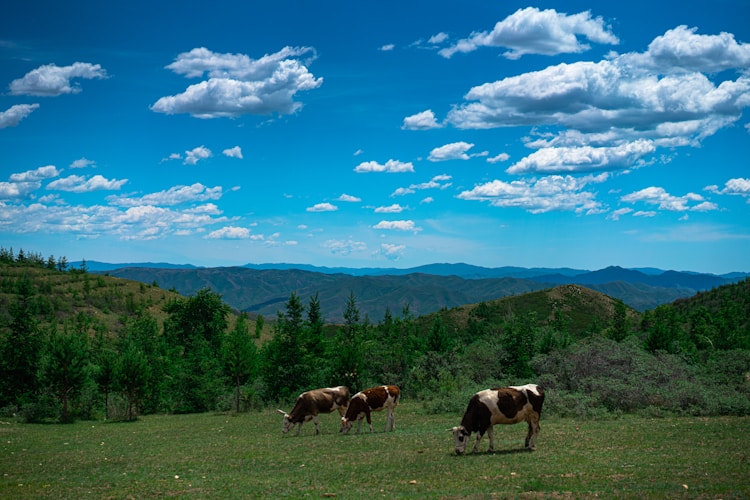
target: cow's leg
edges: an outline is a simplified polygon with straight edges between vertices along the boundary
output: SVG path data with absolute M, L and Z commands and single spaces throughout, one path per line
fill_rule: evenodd
M 494 440 L 493 427 L 494 426 L 490 425 L 487 431 L 487 433 L 489 440 L 489 450 L 487 451 L 493 452 L 494 450 Z
M 388 414 L 387 416 L 385 432 L 388 432 L 390 426 L 390 430 L 393 431 L 395 430 L 395 418 L 393 410 L 393 408 L 388 408 Z
M 297 430 L 295 436 L 299 436 L 301 429 L 302 426 L 304 422 L 304 420 L 303 420 L 297 423 Z
M 526 440 L 526 448 L 533 450 L 535 446 L 537 436 L 540 430 L 539 417 L 537 416 L 532 416 L 528 421 L 528 434 Z
M 358 434 L 360 433 L 360 429 L 363 417 L 360 415 L 358 416 L 357 417 L 357 429 L 356 433 Z
M 484 432 L 483 431 L 479 431 L 476 439 L 475 444 L 472 451 L 474 453 L 478 452 L 478 450 L 479 444 L 484 434 Z
M 371 414 L 369 410 L 367 411 L 366 412 L 366 416 L 370 431 L 372 434 L 373 430 L 371 418 Z
M 317 415 L 314 415 L 312 419 L 314 423 L 315 427 L 315 433 L 316 435 L 320 434 L 319 424 L 318 417 Z

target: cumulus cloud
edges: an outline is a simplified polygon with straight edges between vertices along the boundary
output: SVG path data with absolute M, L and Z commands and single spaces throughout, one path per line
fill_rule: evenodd
M 384 220 L 373 226 L 374 229 L 393 230 L 409 231 L 418 232 L 422 230 L 415 225 L 414 221 L 410 220 L 406 220 L 386 221 Z
M 309 212 L 328 212 L 337 211 L 338 207 L 330 203 L 324 202 L 326 203 L 319 203 L 307 208 L 306 211 Z
M 238 146 L 234 146 L 234 147 L 223 150 L 222 153 L 224 155 L 231 158 L 243 159 L 242 149 Z
M 384 206 L 376 207 L 374 210 L 375 213 L 399 213 L 405 210 L 405 208 L 398 204 L 393 204 L 389 206 Z
M 709 186 L 704 189 L 718 194 L 735 195 L 746 197 L 748 198 L 748 202 L 750 203 L 750 179 L 742 178 L 734 178 L 727 181 L 723 189 L 720 189 L 716 186 Z
M 339 196 L 338 201 L 347 202 L 362 202 L 361 198 L 343 193 L 343 194 Z
M 72 162 L 69 166 L 74 169 L 83 168 L 85 168 L 91 166 L 95 166 L 95 162 L 84 157 L 81 158 L 76 160 Z
M 432 110 L 427 110 L 404 118 L 402 128 L 406 130 L 426 130 L 438 128 L 442 126 L 438 122 L 434 113 Z
M 191 165 L 196 165 L 198 161 L 210 158 L 212 154 L 211 150 L 202 145 L 191 150 L 185 151 L 185 158 L 182 164 Z
M 220 229 L 211 232 L 206 235 L 204 239 L 248 239 L 250 236 L 250 230 L 246 228 L 242 227 L 231 226 L 227 226 Z
M 9 176 L 9 182 L 0 182 L 0 200 L 7 200 L 27 198 L 34 192 L 41 188 L 42 182 L 47 179 L 57 177 L 60 171 L 54 166 L 50 165 L 18 173 L 14 173 Z
M 536 179 L 507 182 L 496 180 L 479 185 L 470 190 L 463 191 L 458 195 L 458 199 L 485 201 L 496 207 L 508 208 L 515 207 L 524 209 L 531 213 L 541 213 L 553 211 L 573 211 L 581 213 L 600 213 L 605 209 L 596 199 L 596 193 L 584 190 L 587 185 L 600 183 L 607 179 L 607 174 L 601 174 L 597 176 L 587 176 L 583 178 L 577 178 L 569 175 L 565 176 L 555 175 Z
M 412 162 L 403 162 L 391 159 L 384 164 L 380 164 L 375 161 L 362 162 L 353 170 L 358 173 L 381 172 L 395 173 L 414 172 L 414 168 Z
M 589 45 L 582 42 L 580 38 L 585 38 L 591 42 L 603 44 L 618 44 L 619 40 L 604 23 L 601 17 L 592 18 L 591 12 L 587 11 L 571 15 L 559 13 L 553 9 L 541 10 L 533 6 L 517 11 L 495 25 L 494 30 L 474 33 L 468 38 L 462 39 L 453 45 L 438 51 L 444 57 L 449 58 L 458 52 L 471 52 L 480 47 L 500 47 L 510 49 L 503 54 L 507 59 L 517 59 L 524 55 L 531 54 L 554 55 L 565 53 L 579 53 L 589 49 Z
M 39 108 L 39 104 L 21 104 L 12 106 L 7 110 L 3 112 L 0 112 L 0 128 L 4 128 L 18 125 L 21 121 L 27 117 L 35 110 Z
M 656 148 L 651 141 L 643 140 L 639 140 L 612 147 L 593 147 L 589 146 L 573 147 L 541 148 L 510 167 L 506 171 L 511 174 L 540 173 L 589 172 L 600 170 L 610 170 L 630 167 L 646 155 L 654 152 Z
M 118 197 L 109 197 L 108 202 L 115 206 L 128 206 L 132 207 L 145 205 L 154 206 L 169 206 L 213 200 L 217 200 L 222 197 L 223 191 L 221 186 L 210 188 L 200 183 L 195 183 L 189 186 L 181 185 L 172 187 L 167 190 L 152 193 L 139 197 L 122 196 Z
M 660 210 L 684 212 L 689 210 L 694 211 L 709 211 L 719 209 L 714 203 L 704 201 L 703 196 L 693 193 L 688 193 L 682 196 L 674 196 L 668 193 L 664 188 L 652 186 L 621 197 L 621 201 L 627 203 L 645 203 L 651 205 L 657 205 Z
M 151 106 L 152 111 L 169 114 L 186 113 L 199 118 L 234 117 L 246 114 L 260 115 L 277 114 L 282 115 L 295 113 L 302 105 L 294 99 L 298 92 L 318 88 L 323 84 L 323 78 L 315 78 L 306 66 L 315 58 L 314 48 L 306 47 L 286 47 L 273 54 L 267 54 L 256 60 L 244 54 L 216 53 L 202 47 L 180 55 L 166 68 L 190 78 L 209 76 L 207 80 L 191 85 L 181 94 L 162 97 Z M 307 61 L 300 60 L 304 56 L 309 56 Z
M 385 52 L 394 50 L 395 46 L 394 44 L 385 44 L 379 48 L 380 51 L 384 51 Z
M 62 67 L 52 64 L 44 65 L 31 71 L 21 78 L 12 81 L 9 86 L 11 96 L 12 95 L 56 96 L 81 92 L 81 88 L 76 84 L 72 84 L 71 80 L 76 78 L 89 79 L 100 79 L 108 77 L 106 71 L 98 64 L 77 62 L 71 65 Z
M 91 177 L 73 175 L 50 182 L 45 189 L 63 191 L 77 193 L 83 193 L 101 190 L 119 190 L 124 184 L 128 182 L 128 179 L 116 180 L 118 179 L 107 179 L 100 175 L 95 175 Z
M 466 152 L 473 147 L 474 143 L 456 142 L 432 149 L 427 160 L 434 162 L 452 160 L 467 160 L 471 158 Z

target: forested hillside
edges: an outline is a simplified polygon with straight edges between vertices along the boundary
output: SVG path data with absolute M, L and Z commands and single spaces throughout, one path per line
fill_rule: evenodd
M 280 304 L 276 315 L 252 321 L 245 313 L 237 315 L 217 294 L 206 287 L 187 297 L 143 283 L 88 273 L 85 266 L 68 270 L 66 260 L 1 250 L 0 255 L 0 388 L 0 413 L 5 419 L 17 415 L 28 421 L 113 418 L 126 420 L 147 413 L 175 413 L 213 411 L 240 411 L 291 401 L 301 390 L 344 383 L 354 391 L 376 384 L 399 384 L 405 397 L 421 401 L 426 411 L 462 411 L 470 395 L 478 389 L 505 384 L 540 382 L 548 391 L 545 414 L 586 416 L 614 415 L 624 412 L 703 415 L 750 414 L 750 333 L 748 329 L 748 280 L 639 313 L 618 300 L 578 285 L 567 285 L 449 308 L 418 317 L 406 306 L 395 312 L 385 305 L 377 317 L 361 313 L 357 294 L 351 291 L 341 304 L 343 321 L 334 325 L 323 322 L 321 299 L 315 293 L 306 300 L 293 292 Z

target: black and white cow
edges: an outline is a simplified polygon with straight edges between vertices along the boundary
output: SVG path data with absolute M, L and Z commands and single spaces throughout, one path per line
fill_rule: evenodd
M 456 454 L 463 454 L 473 432 L 478 433 L 472 452 L 477 452 L 479 443 L 486 431 L 490 442 L 489 451 L 494 451 L 493 424 L 515 424 L 525 420 L 528 424 L 528 432 L 525 442 L 526 448 L 534 450 L 540 427 L 539 423 L 544 399 L 544 391 L 540 386 L 533 384 L 528 385 L 489 389 L 478 392 L 471 399 L 462 420 L 461 425 L 452 429 L 455 438 Z
M 400 389 L 394 385 L 385 385 L 370 388 L 359 392 L 353 396 L 345 415 L 341 420 L 342 424 L 340 432 L 348 433 L 353 425 L 354 421 L 357 421 L 357 433 L 359 433 L 362 419 L 366 417 L 371 432 L 373 432 L 371 420 L 371 412 L 383 410 L 385 408 L 389 409 L 384 432 L 388 432 L 390 426 L 391 431 L 395 430 L 395 419 L 393 411 L 398 404 L 400 397 Z
M 294 426 L 298 424 L 296 435 L 299 435 L 303 423 L 312 420 L 315 422 L 315 435 L 320 434 L 318 418 L 318 414 L 323 413 L 327 414 L 337 410 L 343 417 L 348 407 L 350 392 L 347 386 L 339 386 L 337 387 L 316 389 L 302 393 L 298 397 L 292 410 L 289 414 L 279 409 L 278 412 L 284 415 L 282 430 L 284 434 L 290 431 Z

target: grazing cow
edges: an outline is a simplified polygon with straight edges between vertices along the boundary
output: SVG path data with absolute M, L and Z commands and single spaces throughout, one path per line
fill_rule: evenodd
M 391 385 L 386 385 L 382 386 L 378 386 L 359 392 L 353 396 L 345 415 L 341 420 L 342 424 L 340 432 L 348 433 L 356 419 L 357 423 L 357 433 L 359 433 L 362 420 L 365 416 L 370 428 L 370 432 L 373 432 L 370 413 L 373 411 L 379 411 L 388 408 L 388 414 L 384 432 L 395 430 L 395 418 L 393 413 L 394 407 L 398 405 L 400 394 L 400 390 L 397 386 Z
M 456 453 L 460 455 L 464 452 L 472 432 L 479 432 L 472 452 L 477 452 L 479 443 L 486 431 L 490 442 L 489 451 L 494 451 L 493 424 L 515 424 L 525 420 L 528 424 L 528 432 L 525 442 L 525 447 L 533 451 L 540 427 L 539 423 L 544 399 L 544 391 L 540 386 L 532 384 L 522 386 L 488 389 L 476 393 L 471 399 L 462 420 L 461 425 L 452 429 L 455 439 Z
M 317 389 L 305 392 L 299 395 L 292 410 L 289 414 L 279 409 L 278 412 L 284 415 L 282 431 L 286 433 L 298 424 L 296 435 L 299 435 L 303 423 L 313 419 L 314 422 L 316 435 L 320 433 L 318 419 L 318 413 L 330 413 L 337 409 L 340 415 L 344 415 L 348 406 L 350 393 L 348 387 L 344 386 L 337 386 L 339 387 Z

